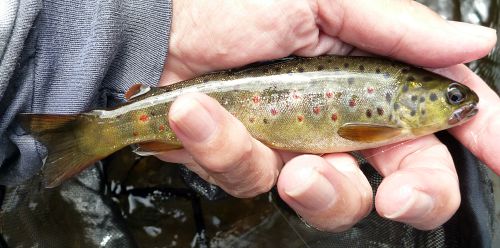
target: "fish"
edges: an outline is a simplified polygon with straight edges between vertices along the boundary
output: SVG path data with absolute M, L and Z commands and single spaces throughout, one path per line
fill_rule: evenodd
M 383 58 L 323 55 L 316 57 L 290 57 L 261 64 L 211 73 L 163 87 L 150 87 L 140 84 L 133 85 L 125 95 L 127 102 L 111 109 L 98 109 L 79 114 L 52 114 L 24 113 L 17 115 L 22 127 L 46 147 L 48 152 L 41 170 L 44 187 L 55 187 L 96 162 L 129 145 L 135 145 L 137 154 L 146 155 L 182 148 L 182 144 L 171 129 L 168 122 L 169 108 L 178 96 L 193 92 L 204 93 L 218 101 L 223 107 L 241 121 L 253 137 L 272 148 L 294 152 L 318 154 L 359 150 L 377 147 L 415 138 L 462 124 L 477 113 L 479 99 L 476 93 L 463 84 L 415 66 Z

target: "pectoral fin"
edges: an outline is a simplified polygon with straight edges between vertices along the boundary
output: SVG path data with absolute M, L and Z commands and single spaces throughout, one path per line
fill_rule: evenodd
M 163 152 L 182 148 L 182 145 L 164 143 L 162 142 L 147 142 L 145 143 L 141 143 L 136 145 L 136 147 L 133 151 L 137 154 L 141 156 L 145 156 L 154 155 Z
M 370 143 L 388 140 L 398 136 L 403 132 L 403 128 L 395 126 L 363 123 L 346 123 L 340 127 L 338 131 L 338 135 L 346 139 L 366 143 Z

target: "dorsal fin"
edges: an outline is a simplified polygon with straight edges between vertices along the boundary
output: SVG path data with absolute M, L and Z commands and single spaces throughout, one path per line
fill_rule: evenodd
M 394 126 L 377 124 L 365 123 L 346 123 L 340 127 L 338 131 L 338 135 L 346 139 L 365 143 L 369 143 L 387 140 L 396 137 L 401 134 L 404 129 L 400 127 Z

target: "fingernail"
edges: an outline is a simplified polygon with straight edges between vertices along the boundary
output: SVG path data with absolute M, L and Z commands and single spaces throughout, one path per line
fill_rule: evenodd
M 400 202 L 402 207 L 391 213 L 386 213 L 384 217 L 391 219 L 399 219 L 397 220 L 406 219 L 411 219 L 424 217 L 427 214 L 433 209 L 434 205 L 434 201 L 432 197 L 427 194 L 413 188 L 409 186 L 405 186 L 400 189 L 395 205 L 398 205 L 398 202 Z
M 458 28 L 461 33 L 472 36 L 483 38 L 492 38 L 496 36 L 496 30 L 488 27 L 468 23 L 451 21 L 448 23 L 450 23 L 457 28 Z
M 185 97 L 177 100 L 176 105 L 176 109 L 170 112 L 170 120 L 175 123 L 182 135 L 191 140 L 197 142 L 201 142 L 209 138 L 216 128 L 216 124 L 210 113 L 195 99 L 190 97 Z
M 305 209 L 311 211 L 317 211 L 326 208 L 335 202 L 336 194 L 335 190 L 332 184 L 322 175 L 315 169 L 310 167 L 307 167 L 302 169 L 297 175 L 296 182 L 293 187 L 283 189 L 286 194 L 295 200 L 295 202 Z

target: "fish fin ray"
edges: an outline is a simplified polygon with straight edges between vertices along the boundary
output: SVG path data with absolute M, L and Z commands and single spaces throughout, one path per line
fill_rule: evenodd
M 356 141 L 366 143 L 370 143 L 382 141 L 390 139 L 396 137 L 402 133 L 403 128 L 395 126 L 375 124 L 365 123 L 346 123 L 340 127 L 337 134 L 343 138 L 353 141 Z
M 52 188 L 57 186 L 66 180 L 82 171 L 104 157 L 99 157 L 90 151 L 83 151 L 79 144 L 81 145 L 84 135 L 76 135 L 75 131 L 77 126 L 83 121 L 93 121 L 88 118 L 95 118 L 95 116 L 81 114 L 75 115 L 30 114 L 19 114 L 18 119 L 25 131 L 32 135 L 46 147 L 48 153 L 41 171 L 43 185 L 47 188 Z
M 55 129 L 60 128 L 73 122 L 78 119 L 78 115 L 68 114 L 69 115 L 36 114 L 26 113 L 22 113 L 17 116 L 18 120 L 26 131 L 37 136 L 39 136 L 45 132 Z

